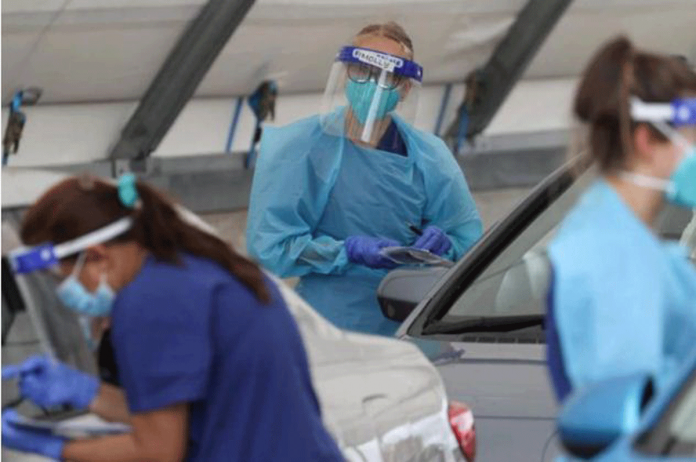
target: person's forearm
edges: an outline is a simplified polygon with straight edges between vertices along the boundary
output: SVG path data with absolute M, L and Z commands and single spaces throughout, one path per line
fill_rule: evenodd
M 90 439 L 71 441 L 65 444 L 62 454 L 62 458 L 67 461 L 76 462 L 153 462 L 159 460 L 151 455 L 145 454 L 139 447 L 132 433 L 124 435 L 111 436 L 94 439 Z
M 151 447 L 149 452 L 144 445 L 139 444 L 133 433 L 123 435 L 111 436 L 93 439 L 76 440 L 65 443 L 62 454 L 62 460 L 73 462 L 180 462 L 184 457 L 174 455 L 171 447 Z
M 124 392 L 121 388 L 108 384 L 102 382 L 97 395 L 94 400 L 90 403 L 89 410 L 100 417 L 108 421 L 116 422 L 129 423 L 131 418 Z

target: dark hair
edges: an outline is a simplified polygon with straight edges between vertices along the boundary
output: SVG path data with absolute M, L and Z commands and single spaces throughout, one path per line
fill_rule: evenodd
M 150 252 L 158 260 L 176 264 L 180 263 L 180 252 L 185 252 L 214 261 L 232 274 L 254 293 L 257 299 L 265 303 L 271 301 L 262 272 L 257 265 L 237 253 L 234 249 L 219 238 L 184 221 L 177 211 L 173 202 L 144 182 L 137 181 L 136 187 L 142 204 L 134 209 L 127 208 L 119 201 L 117 186 L 91 176 L 69 178 L 50 188 L 27 212 L 21 227 L 21 240 L 28 245 L 34 245 L 49 241 L 57 244 L 74 239 L 129 215 L 134 216 L 134 225 L 128 232 L 111 241 L 135 241 Z
M 686 62 L 675 57 L 650 53 L 636 49 L 628 38 L 621 36 L 610 41 L 601 48 L 590 62 L 584 73 L 574 101 L 574 112 L 581 122 L 587 123 L 589 130 L 589 155 L 598 162 L 600 169 L 605 172 L 615 170 L 623 166 L 632 148 L 632 133 L 638 125 L 631 121 L 629 104 L 631 96 L 635 96 L 646 102 L 667 102 L 691 92 L 696 93 L 696 73 L 687 66 Z M 658 140 L 666 140 L 663 135 L 651 128 L 652 135 Z
M 411 38 L 409 36 L 401 25 L 393 21 L 390 21 L 385 23 L 374 23 L 366 26 L 358 32 L 355 37 L 357 39 L 366 36 L 375 36 L 388 38 L 402 45 L 407 51 L 411 60 L 414 55 L 414 50 Z

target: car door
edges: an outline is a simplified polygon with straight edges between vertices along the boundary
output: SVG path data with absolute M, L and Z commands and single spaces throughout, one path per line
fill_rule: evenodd
M 550 274 L 546 248 L 556 229 L 581 194 L 596 177 L 595 170 L 572 162 L 548 177 L 503 220 L 492 228 L 461 262 L 439 282 L 406 320 L 396 335 L 415 341 L 435 361 L 452 398 L 470 403 L 477 422 L 478 461 L 511 460 L 552 460 L 555 450 L 554 423 L 557 407 L 547 375 L 545 359 L 545 313 Z M 670 208 L 660 220 L 661 235 L 678 239 L 690 218 L 688 211 Z

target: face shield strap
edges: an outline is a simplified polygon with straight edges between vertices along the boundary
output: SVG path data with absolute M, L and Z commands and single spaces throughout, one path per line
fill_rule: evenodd
M 631 116 L 634 121 L 649 123 L 664 135 L 684 149 L 689 149 L 692 145 L 683 135 L 672 127 L 676 127 L 696 125 L 696 98 L 675 100 L 671 103 L 646 103 L 635 97 L 631 101 Z
M 337 55 L 336 60 L 348 64 L 366 64 L 380 69 L 383 71 L 390 72 L 400 76 L 408 78 L 421 82 L 423 77 L 423 70 L 421 66 L 414 62 L 407 59 L 386 53 L 360 47 L 346 46 L 341 49 Z
M 656 122 L 671 123 L 674 127 L 691 126 L 696 125 L 696 98 L 675 99 L 670 103 L 647 103 L 634 96 L 631 100 L 631 117 L 634 121 L 656 123 Z
M 133 224 L 133 218 L 125 217 L 115 222 L 70 241 L 57 245 L 47 243 L 28 248 L 20 248 L 8 254 L 8 258 L 15 274 L 24 274 L 45 269 L 58 264 L 61 259 L 76 254 L 89 247 L 109 241 L 129 230 Z

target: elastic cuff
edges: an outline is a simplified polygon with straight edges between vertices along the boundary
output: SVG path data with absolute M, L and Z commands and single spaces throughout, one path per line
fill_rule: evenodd
M 87 409 L 96 397 L 99 391 L 101 384 L 100 380 L 97 378 L 86 374 L 83 390 L 79 393 L 79 397 L 72 404 L 79 409 Z
M 63 452 L 65 445 L 65 441 L 58 438 L 60 437 L 55 437 L 55 440 L 47 443 L 44 447 L 43 454 L 47 457 L 57 461 L 61 461 L 65 460 L 63 457 Z

